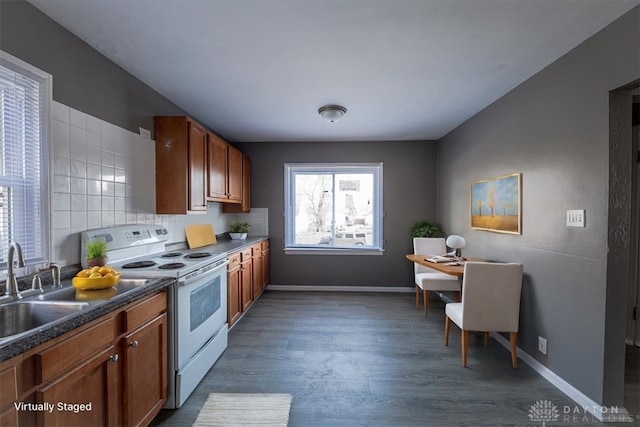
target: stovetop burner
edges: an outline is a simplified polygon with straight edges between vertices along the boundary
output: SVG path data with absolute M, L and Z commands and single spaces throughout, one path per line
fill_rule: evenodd
M 181 252 L 167 252 L 169 253 L 162 254 L 161 257 L 164 258 L 170 258 L 183 256 Z
M 168 270 L 183 268 L 187 265 L 183 263 L 166 263 L 168 264 L 164 264 L 158 267 L 159 269 Z
M 211 256 L 211 253 L 205 252 L 196 252 L 184 256 L 185 259 L 191 259 L 206 258 Z
M 148 267 L 156 265 L 157 264 L 153 261 L 147 260 L 149 261 L 144 260 L 146 261 L 140 261 L 128 263 L 121 266 L 121 268 L 127 269 L 131 268 L 131 269 Z

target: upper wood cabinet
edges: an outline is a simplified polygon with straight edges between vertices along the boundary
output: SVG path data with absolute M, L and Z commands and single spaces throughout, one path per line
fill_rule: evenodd
M 201 212 L 206 211 L 207 167 L 207 131 L 196 122 L 185 116 L 155 116 L 154 121 L 154 136 L 156 143 L 156 214 L 185 214 L 191 212 Z
M 247 156 L 243 154 L 242 157 L 241 186 L 241 204 L 224 203 L 222 211 L 225 213 L 245 213 L 250 211 L 251 207 L 251 200 L 250 196 L 251 190 L 250 182 L 251 178 L 251 165 L 250 160 Z
M 222 200 L 226 201 L 228 197 L 227 183 L 228 169 L 228 161 L 227 161 L 229 145 L 225 141 L 210 133 L 208 135 L 208 188 L 207 199 L 219 201 Z
M 230 144 L 228 152 L 228 194 L 229 202 L 240 203 L 242 200 L 242 184 L 243 162 L 243 154 Z
M 208 133 L 208 183 L 207 200 L 227 203 L 240 204 L 242 200 L 243 155 L 240 151 L 212 133 Z

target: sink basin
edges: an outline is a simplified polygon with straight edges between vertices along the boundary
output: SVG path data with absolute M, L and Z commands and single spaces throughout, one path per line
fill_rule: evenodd
M 49 301 L 19 301 L 0 305 L 0 339 L 19 334 L 63 318 L 69 315 L 83 310 L 89 306 L 89 303 L 75 302 Z
M 51 290 L 43 294 L 38 295 L 32 298 L 37 301 L 53 301 L 84 302 L 89 302 L 104 301 L 117 295 L 121 295 L 127 292 L 151 282 L 149 279 L 121 279 L 117 286 L 99 290 L 84 291 L 78 290 L 72 286 L 68 286 L 58 289 Z
M 116 287 L 93 291 L 81 291 L 70 285 L 57 289 L 50 289 L 43 293 L 27 297 L 21 300 L 0 304 L 0 343 L 12 340 L 29 331 L 59 320 L 93 306 L 101 304 L 113 297 L 123 294 L 149 283 L 152 279 L 121 279 Z

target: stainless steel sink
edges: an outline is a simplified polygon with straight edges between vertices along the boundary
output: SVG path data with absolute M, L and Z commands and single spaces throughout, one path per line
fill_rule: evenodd
M 65 318 L 93 306 L 101 304 L 117 295 L 121 295 L 149 283 L 152 279 L 121 279 L 117 286 L 107 289 L 92 291 L 78 291 L 69 283 L 58 289 L 50 289 L 43 293 L 27 297 L 21 300 L 0 304 L 0 343 L 15 339 L 27 332 Z
M 87 302 L 94 303 L 104 301 L 118 295 L 121 295 L 146 284 L 152 280 L 146 279 L 121 279 L 117 285 L 113 287 L 105 289 L 92 291 L 81 291 L 77 290 L 72 286 L 65 286 L 59 289 L 54 289 L 42 294 L 36 295 L 30 299 L 39 301 L 58 301 L 81 302 Z
M 51 322 L 59 320 L 67 316 L 83 310 L 89 307 L 89 303 L 75 302 L 49 301 L 18 301 L 0 305 L 0 339 L 19 334 L 39 327 Z

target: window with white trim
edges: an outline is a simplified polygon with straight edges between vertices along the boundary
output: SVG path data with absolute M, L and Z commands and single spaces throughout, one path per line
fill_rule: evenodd
M 382 163 L 324 163 L 294 164 L 285 164 L 285 250 L 289 253 L 301 252 L 364 253 L 379 252 L 383 250 L 382 225 Z
M 49 224 L 48 205 L 48 157 L 47 142 L 49 127 L 49 110 L 51 99 L 51 76 L 0 50 L 0 270 L 6 270 L 8 265 L 7 258 L 8 249 L 11 242 L 16 242 L 20 244 L 26 265 L 40 264 L 47 261 L 49 246 L 48 228 Z

